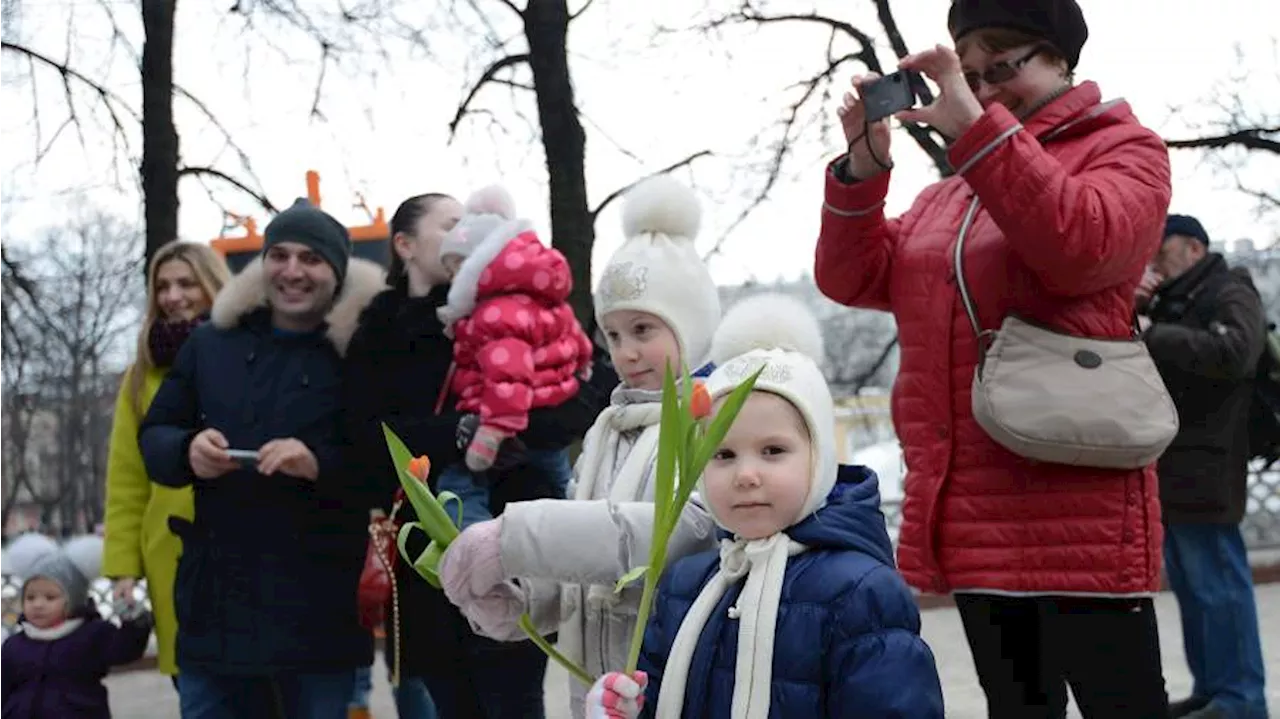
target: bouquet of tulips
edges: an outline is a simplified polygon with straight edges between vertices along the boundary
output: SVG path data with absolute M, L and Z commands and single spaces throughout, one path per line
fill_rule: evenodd
M 648 563 L 632 569 L 619 579 L 615 588 L 618 593 L 633 582 L 644 579 L 637 624 L 631 639 L 625 671 L 630 674 L 636 670 L 645 630 L 659 579 L 665 567 L 669 539 L 703 470 L 719 446 L 755 385 L 759 371 L 749 377 L 728 396 L 714 420 L 709 422 L 713 404 L 706 387 L 685 374 L 679 389 L 669 367 L 664 380 L 654 494 L 654 523 Z M 436 568 L 446 548 L 458 534 L 457 525 L 444 509 L 444 504 L 459 499 L 446 491 L 436 498 L 424 485 L 429 464 L 424 457 L 415 458 L 394 433 L 384 425 L 388 445 L 408 497 L 417 512 L 419 522 L 407 523 L 399 530 L 398 543 L 401 553 L 417 572 L 435 587 L 440 586 Z M 595 680 L 587 671 L 561 654 L 537 632 L 528 614 L 520 619 L 520 627 L 547 655 L 589 687 Z M 417 559 L 408 556 L 404 542 L 414 527 L 425 531 L 433 541 Z

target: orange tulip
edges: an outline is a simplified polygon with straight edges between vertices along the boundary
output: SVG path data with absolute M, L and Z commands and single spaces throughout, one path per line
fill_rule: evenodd
M 420 481 L 426 482 L 429 474 L 431 464 L 429 459 L 425 454 L 412 459 L 409 463 L 407 468 L 409 473 Z
M 698 420 L 708 417 L 711 413 L 712 409 L 712 401 L 705 384 L 701 382 L 694 383 L 692 392 L 689 410 L 693 419 Z

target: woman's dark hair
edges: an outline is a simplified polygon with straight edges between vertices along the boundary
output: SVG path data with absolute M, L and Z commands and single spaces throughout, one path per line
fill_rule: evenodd
M 1067 61 L 1063 52 L 1046 39 L 1017 29 L 1000 27 L 993 27 L 976 30 L 964 36 L 956 43 L 955 49 L 958 55 L 963 55 L 971 45 L 976 45 L 991 54 L 997 54 L 1029 45 L 1039 45 L 1044 56 L 1066 67 Z
M 390 256 L 388 279 L 394 286 L 405 281 L 405 266 L 394 245 L 395 236 L 401 232 L 413 237 L 418 220 L 430 213 L 436 203 L 441 200 L 452 199 L 450 195 L 443 193 L 427 193 L 408 198 L 400 204 L 393 214 L 389 224 L 390 236 L 388 240 Z

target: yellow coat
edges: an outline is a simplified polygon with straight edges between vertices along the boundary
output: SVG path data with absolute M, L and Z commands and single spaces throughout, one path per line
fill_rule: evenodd
M 142 416 L 135 412 L 128 391 L 127 374 L 117 398 L 110 442 L 106 483 L 105 536 L 103 575 L 112 578 L 145 577 L 154 614 L 158 654 L 158 670 L 172 676 L 178 673 L 175 655 L 177 625 L 173 597 L 173 589 L 178 561 L 182 548 L 181 540 L 168 531 L 168 517 L 177 516 L 191 520 L 194 514 L 193 494 L 190 486 L 179 489 L 165 487 L 151 482 L 144 467 L 137 440 L 138 431 Z M 144 411 L 151 403 L 165 376 L 165 370 L 153 368 L 145 375 L 141 405 Z

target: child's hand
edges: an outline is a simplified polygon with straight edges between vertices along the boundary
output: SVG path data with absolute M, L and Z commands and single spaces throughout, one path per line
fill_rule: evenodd
M 599 678 L 585 697 L 586 719 L 636 719 L 643 707 L 648 679 L 645 672 L 637 670 L 632 676 L 617 672 L 611 672 Z

